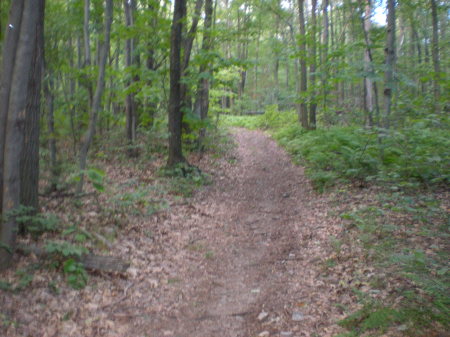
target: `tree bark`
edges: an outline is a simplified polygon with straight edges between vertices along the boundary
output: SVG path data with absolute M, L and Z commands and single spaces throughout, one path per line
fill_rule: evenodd
M 328 92 L 328 85 L 329 71 L 328 58 L 329 36 L 329 23 L 328 10 L 329 0 L 323 0 L 323 43 L 322 41 L 323 47 L 322 61 L 323 71 L 322 79 L 323 93 L 323 106 L 324 112 L 327 108 Z
M 384 90 L 384 109 L 385 107 L 384 116 L 383 127 L 388 128 L 390 127 L 390 119 L 392 103 L 392 98 L 395 85 L 394 78 L 395 56 L 395 22 L 396 18 L 395 11 L 395 0 L 387 0 L 387 35 L 385 51 L 385 65 Z
M 197 86 L 197 95 L 194 108 L 195 114 L 199 117 L 201 121 L 205 121 L 207 117 L 209 106 L 209 77 L 211 74 L 210 65 L 210 61 L 202 63 L 199 69 L 200 74 L 202 75 Z M 205 11 L 204 28 L 202 46 L 202 51 L 205 56 L 208 53 L 212 47 L 212 41 L 211 32 L 213 12 L 213 4 L 212 0 L 205 0 Z M 205 128 L 203 127 L 200 131 L 198 139 L 199 147 L 201 150 L 203 147 L 203 142 L 205 135 Z
M 134 75 L 130 73 L 126 84 L 128 92 L 125 99 L 126 127 L 126 134 L 129 148 L 127 152 L 130 157 L 134 157 L 137 156 L 137 152 L 134 146 L 136 139 L 137 117 L 137 106 L 135 98 L 135 93 L 130 91 L 134 81 Z M 135 51 L 135 38 L 129 38 L 126 40 L 125 53 L 125 65 L 131 73 L 135 70 L 131 68 L 136 64 L 134 55 Z M 125 13 L 126 26 L 129 28 L 134 26 L 134 16 L 135 0 L 124 0 L 123 2 Z
M 3 183 L 4 161 L 4 157 L 5 141 L 8 111 L 14 66 L 16 59 L 17 46 L 18 44 L 21 28 L 21 24 L 23 12 L 24 0 L 16 0 L 11 7 L 8 22 L 9 22 L 6 33 L 6 37 L 4 42 L 2 58 L 2 66 L 0 76 L 0 141 L 0 217 L 3 213 L 2 211 L 3 197 Z
M 433 29 L 432 38 L 432 57 L 434 73 L 433 78 L 433 86 L 434 100 L 435 100 L 434 104 L 434 108 L 435 112 L 439 112 L 440 85 L 439 83 L 440 75 L 439 45 L 438 22 L 437 7 L 436 0 L 430 0 L 432 13 L 432 25 Z
M 311 49 L 310 53 L 311 57 L 310 73 L 310 85 L 313 89 L 311 93 L 313 97 L 312 98 L 309 109 L 309 121 L 308 125 L 310 129 L 316 129 L 316 116 L 317 104 L 315 98 L 316 93 L 314 88 L 316 80 L 316 56 L 317 58 L 316 51 L 316 39 L 317 23 L 316 16 L 317 0 L 312 0 L 311 3 Z
M 80 174 L 80 180 L 77 189 L 78 194 L 82 193 L 84 180 L 84 170 L 86 169 L 87 159 L 87 155 L 95 134 L 98 113 L 101 103 L 101 101 L 105 85 L 105 78 L 106 62 L 110 47 L 110 36 L 113 11 L 113 0 L 106 0 L 104 24 L 104 40 L 99 49 L 99 69 L 96 89 L 91 110 L 88 129 L 83 137 L 80 148 L 79 165 L 81 173 Z
M 365 39 L 367 36 L 366 47 L 364 53 L 364 85 L 365 99 L 364 101 L 365 105 L 365 109 L 368 119 L 368 123 L 371 128 L 373 125 L 373 83 L 371 77 L 374 75 L 372 69 L 371 53 L 370 48 L 369 34 L 371 27 L 371 21 L 372 9 L 370 0 L 366 0 L 365 7 L 365 13 L 363 27 Z
M 30 76 L 28 81 L 24 142 L 20 164 L 21 174 L 20 204 L 25 206 L 33 208 L 33 212 L 37 212 L 39 209 L 38 190 L 39 180 L 39 137 L 40 131 L 39 122 L 40 120 L 42 71 L 43 67 L 44 39 L 43 35 L 44 25 L 44 1 L 39 1 L 36 26 L 35 35 L 34 50 L 30 72 Z M 21 228 L 21 232 L 24 233 L 24 228 Z
M 308 128 L 308 112 L 307 105 L 305 102 L 305 97 L 304 97 L 307 93 L 307 69 L 306 58 L 307 54 L 306 49 L 306 32 L 305 25 L 304 4 L 304 0 L 298 0 L 298 8 L 300 31 L 299 60 L 300 58 L 300 95 L 299 99 L 301 100 L 300 104 L 299 117 L 302 127 L 306 129 Z
M 5 48 L 3 53 L 13 53 L 12 57 L 5 57 L 5 63 L 12 62 L 14 66 L 11 72 L 7 70 L 2 78 L 2 85 L 10 87 L 4 90 L 10 95 L 6 100 L 6 127 L 4 137 L 3 161 L 2 212 L 3 219 L 1 223 L 0 238 L 0 269 L 6 268 L 11 264 L 12 256 L 15 248 L 15 244 L 18 227 L 15 217 L 10 214 L 20 206 L 21 183 L 20 166 L 25 134 L 26 117 L 30 83 L 33 67 L 33 56 L 35 55 L 39 24 L 39 15 L 43 15 L 44 0 L 18 1 L 13 6 L 10 17 L 20 24 L 9 28 L 18 29 L 18 33 L 7 32 L 11 35 L 11 43 L 6 46 L 13 50 Z
M 178 164 L 186 161 L 182 153 L 182 99 L 181 84 L 182 68 L 181 51 L 183 42 L 182 39 L 183 25 L 186 15 L 186 0 L 175 0 L 175 5 L 171 30 L 170 61 L 170 89 L 168 115 L 169 121 L 169 153 L 167 165 L 168 167 L 172 167 Z

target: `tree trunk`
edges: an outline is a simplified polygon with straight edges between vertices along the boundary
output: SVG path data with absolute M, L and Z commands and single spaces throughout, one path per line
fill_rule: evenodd
M 435 112 L 439 112 L 440 85 L 439 83 L 440 75 L 439 45 L 438 24 L 438 20 L 437 7 L 436 0 L 430 0 L 431 4 L 432 14 L 432 25 L 433 29 L 432 38 L 432 56 L 434 72 L 433 79 L 433 86 L 434 100 L 435 100 L 434 104 L 434 108 Z
M 12 84 L 12 79 L 17 49 L 21 28 L 21 24 L 23 12 L 24 0 L 18 0 L 13 3 L 11 8 L 8 22 L 10 23 L 7 28 L 6 37 L 3 44 L 2 65 L 0 76 L 0 141 L 0 217 L 3 213 L 1 210 L 3 202 L 3 183 L 4 161 L 4 155 L 6 130 L 8 114 L 8 109 Z
M 196 101 L 195 102 L 195 113 L 200 119 L 202 121 L 206 120 L 208 114 L 209 104 L 209 76 L 211 75 L 210 62 L 203 62 L 201 65 L 199 70 L 200 74 L 204 74 L 199 81 L 198 85 Z M 212 0 L 205 0 L 205 16 L 203 37 L 202 46 L 202 51 L 205 56 L 208 53 L 212 47 L 212 40 L 211 33 L 213 10 L 213 5 Z M 205 129 L 203 126 L 200 131 L 198 141 L 200 150 L 203 150 L 203 142 L 205 135 Z
M 323 71 L 322 79 L 323 93 L 323 108 L 325 112 L 327 107 L 328 91 L 328 83 L 329 71 L 328 58 L 329 36 L 329 23 L 328 10 L 329 0 L 323 0 L 323 43 L 322 41 L 323 47 L 322 61 Z
M 101 104 L 101 101 L 105 85 L 105 71 L 107 58 L 110 47 L 110 36 L 113 11 L 113 0 L 106 0 L 104 24 L 104 40 L 99 49 L 99 69 L 96 89 L 91 110 L 88 129 L 83 137 L 80 149 L 79 164 L 81 173 L 80 174 L 80 180 L 77 189 L 77 193 L 79 194 L 83 191 L 84 175 L 84 170 L 86 169 L 87 159 L 87 155 L 95 134 L 96 125 L 98 112 Z
M 125 53 L 125 65 L 130 72 L 128 75 L 129 77 L 126 84 L 128 92 L 125 99 L 126 125 L 126 134 L 129 148 L 127 152 L 130 157 L 134 157 L 137 156 L 137 152 L 134 146 L 136 139 L 137 117 L 137 106 L 135 98 L 135 93 L 130 91 L 134 81 L 134 75 L 130 73 L 135 70 L 131 68 L 135 65 L 135 39 L 130 37 L 126 40 Z M 123 2 L 125 13 L 126 26 L 130 28 L 134 26 L 134 15 L 133 10 L 135 7 L 135 0 L 124 0 Z
M 171 32 L 170 61 L 170 89 L 168 115 L 169 121 L 169 153 L 167 165 L 168 167 L 172 167 L 179 163 L 185 162 L 185 159 L 182 153 L 182 98 L 181 87 L 182 65 L 181 56 L 182 42 L 182 35 L 184 22 L 186 15 L 186 0 L 175 0 L 175 4 L 172 23 Z
M 48 78 L 44 86 L 44 90 L 46 105 L 47 126 L 49 137 L 48 142 L 48 146 L 50 157 L 50 168 L 51 174 L 49 190 L 51 191 L 55 191 L 57 186 L 58 175 L 59 175 L 58 169 L 57 158 L 56 137 L 54 123 L 54 85 L 53 74 L 47 69 L 47 74 Z
M 41 104 L 40 103 L 43 62 L 44 44 L 44 38 L 43 34 L 44 24 L 44 1 L 40 1 L 38 6 L 37 20 L 36 25 L 34 50 L 28 83 L 27 96 L 24 141 L 20 166 L 21 172 L 20 204 L 29 207 L 33 208 L 33 212 L 37 212 L 39 208 L 38 192 L 39 176 L 39 139 L 40 129 L 39 125 Z M 21 228 L 21 232 L 24 233 L 24 228 Z
M 386 71 L 385 69 L 384 88 L 384 108 L 385 106 L 384 116 L 383 127 L 388 128 L 390 127 L 390 119 L 393 93 L 395 84 L 394 79 L 395 55 L 395 18 L 396 20 L 395 11 L 395 0 L 387 0 L 387 37 L 385 51 L 385 63 Z
M 307 93 L 307 68 L 306 59 L 307 55 L 306 48 L 306 32 L 305 27 L 304 4 L 304 0 L 298 0 L 298 4 L 300 32 L 300 43 L 299 47 L 300 61 L 300 95 L 299 99 L 301 100 L 300 104 L 299 117 L 301 124 L 303 128 L 308 128 L 308 112 L 307 105 L 305 101 L 305 97 Z
M 15 22 L 17 26 L 10 27 L 4 52 L 5 54 L 3 66 L 13 66 L 10 71 L 6 67 L 2 73 L 2 93 L 9 93 L 2 105 L 6 105 L 6 128 L 2 137 L 4 137 L 3 160 L 2 219 L 0 231 L 0 269 L 6 268 L 10 265 L 13 252 L 15 248 L 15 244 L 18 227 L 15 217 L 10 214 L 20 206 L 21 182 L 20 167 L 25 134 L 27 107 L 29 100 L 30 83 L 33 83 L 33 65 L 39 33 L 41 18 L 44 8 L 44 0 L 24 1 L 14 1 L 11 13 L 11 22 Z M 10 52 L 11 56 L 7 56 Z
M 370 0 L 366 0 L 365 7 L 365 12 L 364 21 L 363 25 L 364 35 L 367 39 L 366 47 L 364 53 L 364 85 L 365 99 L 364 101 L 365 105 L 365 109 L 368 119 L 368 123 L 371 128 L 373 125 L 373 84 L 371 76 L 373 76 L 372 67 L 373 66 L 371 61 L 370 48 L 369 34 L 371 27 L 371 20 L 372 10 Z
M 317 0 L 312 0 L 311 3 L 311 49 L 310 53 L 311 57 L 310 73 L 310 85 L 313 90 L 311 91 L 312 99 L 309 109 L 309 125 L 308 123 L 310 129 L 316 129 L 316 116 L 317 104 L 315 98 L 316 93 L 315 89 L 316 75 L 315 76 L 316 68 L 316 37 L 317 25 L 316 16 Z
M 367 73 L 364 80 L 365 90 L 365 103 L 368 110 L 369 121 L 369 125 L 372 126 L 373 120 L 372 116 L 374 107 L 376 114 L 375 118 L 377 125 L 380 126 L 380 113 L 378 99 L 378 92 L 376 82 L 372 82 L 370 78 L 375 76 L 375 71 L 373 61 L 370 39 L 369 38 L 370 23 L 371 11 L 370 0 L 365 0 L 368 2 L 363 6 L 361 1 L 360 3 L 361 9 L 364 7 L 365 9 L 365 16 L 361 18 L 362 25 L 362 29 L 364 36 L 365 43 L 364 66 Z

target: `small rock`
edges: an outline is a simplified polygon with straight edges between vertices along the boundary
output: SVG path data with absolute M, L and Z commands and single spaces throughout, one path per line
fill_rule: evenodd
M 398 326 L 397 329 L 399 331 L 406 331 L 408 328 L 409 327 L 405 324 Z
M 289 193 L 283 193 L 282 197 L 283 195 L 283 198 L 287 198 L 291 196 L 290 195 Z
M 299 311 L 294 311 L 292 315 L 292 320 L 295 321 L 300 321 L 304 319 L 304 314 Z
M 252 289 L 251 292 L 253 294 L 259 294 L 260 293 L 260 289 L 258 288 L 254 289 Z
M 270 335 L 271 334 L 267 331 L 264 331 L 260 333 L 259 332 L 258 337 L 269 337 Z
M 293 335 L 293 332 L 291 331 L 283 331 L 280 333 L 280 337 L 289 337 Z
M 294 259 L 295 258 L 295 254 L 294 253 L 290 253 L 289 256 L 290 259 Z
M 266 312 L 262 311 L 258 316 L 257 318 L 260 322 L 261 321 L 265 320 L 268 316 L 269 314 Z

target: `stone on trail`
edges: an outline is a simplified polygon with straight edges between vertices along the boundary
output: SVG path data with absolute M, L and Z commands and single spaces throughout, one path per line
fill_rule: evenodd
M 258 337 L 269 337 L 270 335 L 271 334 L 267 331 L 264 331 L 260 333 L 259 332 Z
M 269 314 L 266 312 L 262 311 L 258 316 L 257 318 L 260 322 L 261 321 L 265 320 L 268 316 Z
M 292 315 L 292 320 L 295 321 L 300 321 L 304 319 L 304 314 L 299 311 L 294 311 Z

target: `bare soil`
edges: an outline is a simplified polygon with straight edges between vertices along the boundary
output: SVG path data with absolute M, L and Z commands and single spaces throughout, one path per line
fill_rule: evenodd
M 300 167 L 293 165 L 284 151 L 262 132 L 237 129 L 232 132 L 237 145 L 229 155 L 214 164 L 206 159 L 195 162 L 199 167 L 213 176 L 213 183 L 201 189 L 189 200 L 172 206 L 168 211 L 147 217 L 138 218 L 121 231 L 111 253 L 131 260 L 131 266 L 125 275 L 93 275 L 87 287 L 78 292 L 62 285 L 56 293 L 49 286 L 56 273 L 36 273 L 28 290 L 16 293 L 0 291 L 0 336 L 79 336 L 224 337 L 285 336 L 331 336 L 341 331 L 335 322 L 343 316 L 342 308 L 354 302 L 348 292 L 341 291 L 340 280 L 326 272 L 325 260 L 333 253 L 329 238 L 340 233 L 339 219 L 328 213 L 334 204 L 333 195 L 316 195 Z M 15 277 L 10 272 L 0 277 L 6 279 Z M 118 181 L 123 174 L 116 173 Z

